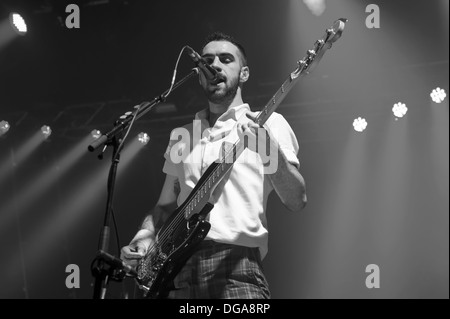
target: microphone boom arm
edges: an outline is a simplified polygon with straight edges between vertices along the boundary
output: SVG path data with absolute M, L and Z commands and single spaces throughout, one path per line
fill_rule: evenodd
M 88 150 L 92 152 L 103 145 L 107 145 L 111 143 L 112 139 L 117 135 L 126 129 L 130 123 L 133 117 L 132 112 L 128 112 L 130 113 L 123 119 L 122 118 L 116 121 L 114 128 L 108 132 L 104 134 L 94 141 L 88 146 Z M 174 90 L 189 79 L 191 77 L 199 73 L 199 68 L 193 68 L 191 72 L 183 78 L 174 84 L 172 88 L 165 91 L 160 95 L 155 97 L 151 102 L 145 101 L 140 103 L 140 107 L 135 119 L 135 121 L 147 113 L 156 105 L 166 100 L 167 94 Z

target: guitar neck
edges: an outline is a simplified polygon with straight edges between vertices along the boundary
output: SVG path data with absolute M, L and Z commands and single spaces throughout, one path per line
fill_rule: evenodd
M 300 72 L 300 75 L 295 75 L 291 74 L 284 82 L 282 85 L 264 107 L 256 118 L 255 123 L 261 126 L 265 123 L 272 114 L 278 107 L 287 95 L 297 81 L 304 74 Z

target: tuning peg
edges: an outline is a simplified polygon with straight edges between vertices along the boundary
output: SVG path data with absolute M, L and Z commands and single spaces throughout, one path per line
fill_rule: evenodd
M 295 72 L 291 74 L 291 79 L 293 79 L 297 77 L 304 69 L 308 67 L 308 62 L 304 60 L 299 60 L 298 62 L 297 60 L 298 68 L 298 72 Z M 308 72 L 305 73 L 308 74 Z
M 307 51 L 308 59 L 313 59 L 316 55 L 316 51 L 314 50 L 309 50 Z
M 307 64 L 305 60 L 301 60 L 297 61 L 297 63 L 298 64 L 300 69 L 301 69 L 307 65 L 305 64 Z
M 316 48 L 319 48 L 324 45 L 325 41 L 322 39 L 318 40 L 317 40 L 314 45 L 315 45 Z

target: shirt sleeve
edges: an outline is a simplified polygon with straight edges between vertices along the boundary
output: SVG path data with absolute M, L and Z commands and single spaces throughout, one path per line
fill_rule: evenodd
M 291 127 L 284 117 L 281 114 L 274 112 L 269 118 L 266 123 L 269 130 L 270 134 L 278 143 L 281 151 L 288 161 L 289 162 L 294 165 L 298 168 L 300 167 L 300 163 L 298 158 L 299 146 L 296 136 Z

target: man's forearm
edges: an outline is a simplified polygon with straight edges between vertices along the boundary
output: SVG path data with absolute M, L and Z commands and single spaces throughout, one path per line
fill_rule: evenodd
M 144 219 L 139 230 L 131 241 L 131 243 L 140 242 L 149 242 L 149 240 L 153 241 L 166 220 L 171 213 L 167 211 L 169 207 L 164 207 L 157 204 L 148 214 Z
M 307 203 L 306 188 L 305 182 L 303 177 L 295 166 L 289 162 L 279 148 L 278 146 L 278 167 L 274 174 L 268 174 L 268 175 L 276 192 L 285 206 L 292 211 L 299 211 L 303 209 Z
M 173 211 L 176 209 L 175 205 L 168 205 L 164 206 L 160 205 L 156 205 L 152 210 L 145 218 L 141 225 L 141 229 L 146 229 L 150 231 L 154 236 L 159 231 Z

